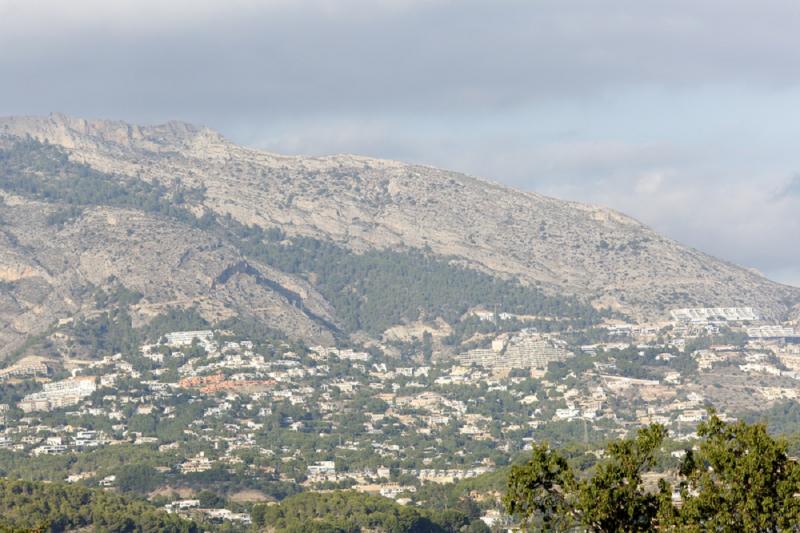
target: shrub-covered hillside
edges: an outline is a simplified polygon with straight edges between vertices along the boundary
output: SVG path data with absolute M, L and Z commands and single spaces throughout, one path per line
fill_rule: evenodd
M 159 532 L 190 533 L 199 531 L 198 526 L 194 523 L 166 513 L 143 501 L 130 499 L 111 493 L 73 485 L 0 479 L 0 531 L 48 531 L 57 532 L 74 530 L 86 527 L 99 532 Z

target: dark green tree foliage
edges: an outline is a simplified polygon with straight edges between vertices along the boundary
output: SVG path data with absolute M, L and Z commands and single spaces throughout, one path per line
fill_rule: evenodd
M 672 501 L 673 487 L 662 478 L 656 491 L 645 490 L 642 481 L 643 474 L 655 468 L 657 452 L 665 436 L 664 427 L 655 424 L 640 430 L 635 438 L 612 443 L 608 448 L 608 457 L 597 465 L 593 475 L 574 481 L 577 477 L 560 454 L 544 446 L 536 447 L 531 462 L 512 468 L 504 501 L 507 511 L 519 519 L 523 527 L 562 530 L 578 527 L 597 532 L 622 532 L 659 530 L 676 531 L 762 532 L 795 531 L 800 523 L 800 468 L 796 461 L 788 458 L 785 441 L 771 438 L 764 424 L 726 423 L 712 412 L 708 420 L 699 425 L 697 432 L 701 440 L 697 451 L 688 450 L 678 475 L 676 490 L 680 491 L 682 506 Z
M 525 527 L 531 527 L 546 530 L 566 530 L 571 524 L 570 509 L 574 503 L 569 500 L 576 487 L 575 476 L 564 457 L 550 449 L 547 443 L 534 447 L 532 460 L 522 466 L 512 466 L 508 479 L 508 489 L 503 501 L 508 513 L 521 518 Z
M 4 382 L 0 388 L 0 404 L 5 404 L 14 405 L 18 402 L 25 396 L 33 392 L 40 390 L 40 385 L 34 381 L 30 380 L 31 381 L 22 381 L 17 383 L 13 383 Z
M 164 312 L 152 320 L 145 326 L 141 329 L 140 333 L 144 340 L 151 342 L 156 342 L 167 333 L 175 331 L 186 331 L 201 330 L 210 328 L 211 324 L 201 316 L 201 314 L 194 308 L 183 309 L 170 307 Z
M 691 356 L 691 351 L 682 352 L 674 348 L 661 349 L 629 347 L 624 349 L 614 349 L 602 352 L 593 358 L 580 357 L 568 364 L 582 364 L 576 360 L 599 362 L 613 362 L 617 374 L 626 377 L 646 379 L 658 379 L 661 374 L 658 368 L 667 368 L 679 371 L 683 374 L 688 375 L 697 371 L 697 363 Z M 659 355 L 666 352 L 672 355 L 671 359 L 659 359 Z
M 441 317 L 454 324 L 472 307 L 492 304 L 512 313 L 580 318 L 590 323 L 598 321 L 602 313 L 572 297 L 546 295 L 537 288 L 525 285 L 514 279 L 500 279 L 479 271 L 457 266 L 455 259 L 436 257 L 418 250 L 400 252 L 388 250 L 369 250 L 358 255 L 333 243 L 298 236 L 289 241 L 272 241 L 267 233 L 260 228 L 244 228 L 233 224 L 239 247 L 247 254 L 284 271 L 313 278 L 316 287 L 334 306 L 348 330 L 363 330 L 376 335 L 393 325 L 417 320 Z
M 800 454 L 800 419 L 800 403 L 792 400 L 777 402 L 768 408 L 756 409 L 741 418 L 748 422 L 755 422 L 761 420 L 767 421 L 767 425 L 768 431 L 772 434 L 779 434 L 785 436 L 788 442 L 789 450 L 790 455 L 796 456 Z
M 256 505 L 252 512 L 254 524 L 261 528 L 273 528 L 277 532 L 317 532 L 356 533 L 366 530 L 378 530 L 390 533 L 454 533 L 470 523 L 470 519 L 462 513 L 454 512 L 428 517 L 416 509 L 399 505 L 386 498 L 348 491 L 337 491 L 329 493 L 303 493 L 287 498 L 278 505 Z
M 746 333 L 742 331 L 733 331 L 727 326 L 721 326 L 718 334 L 712 336 L 704 335 L 691 340 L 687 344 L 685 348 L 687 352 L 691 352 L 702 349 L 706 349 L 713 345 L 723 345 L 730 344 L 740 346 L 746 343 L 748 338 Z
M 10 147 L 0 150 L 0 188 L 24 196 L 46 201 L 78 206 L 104 205 L 131 208 L 159 214 L 194 224 L 200 224 L 199 220 L 185 208 L 179 206 L 189 197 L 195 197 L 203 193 L 198 190 L 185 190 L 178 185 L 172 192 L 163 185 L 126 176 L 110 175 L 93 169 L 87 165 L 71 161 L 61 148 L 29 138 L 15 140 Z M 69 209 L 62 214 L 55 214 L 52 223 L 62 223 L 80 213 Z
M 797 462 L 788 458 L 785 441 L 773 439 L 768 433 L 765 424 L 726 423 L 715 416 L 698 426 L 698 434 L 703 440 L 697 452 L 688 451 L 681 470 L 685 478 L 681 483 L 681 494 L 685 501 L 683 506 L 673 514 L 674 518 L 671 525 L 706 531 L 796 531 L 800 522 L 800 468 Z
M 146 502 L 125 498 L 115 494 L 74 485 L 8 480 L 0 479 L 0 531 L 46 531 L 59 532 L 85 528 L 100 532 L 153 532 L 195 532 L 200 530 L 196 524 L 159 510 Z
M 526 528 L 565 531 L 579 524 L 591 531 L 616 532 L 651 531 L 658 508 L 658 497 L 643 490 L 640 474 L 653 464 L 655 450 L 660 446 L 665 434 L 664 426 L 654 425 L 639 431 L 636 438 L 613 443 L 608 448 L 609 459 L 598 466 L 594 476 L 579 481 L 564 457 L 544 444 L 535 448 L 532 459 L 526 465 L 513 467 L 508 479 L 508 489 L 504 499 L 505 508 L 511 514 L 519 517 Z
M 115 309 L 90 318 L 84 318 L 75 322 L 72 327 L 72 336 L 78 344 L 93 354 L 135 353 L 141 340 L 137 332 L 132 326 L 131 317 L 126 310 Z
M 155 489 L 162 480 L 160 474 L 151 466 L 144 464 L 131 464 L 122 466 L 116 473 L 116 484 L 119 489 L 124 492 L 135 492 L 141 494 L 145 494 Z
M 130 290 L 113 278 L 110 278 L 111 286 L 108 290 L 98 289 L 95 293 L 95 304 L 98 309 L 114 306 L 119 306 L 126 307 L 130 305 L 134 305 L 140 302 L 143 296 L 140 292 Z
M 636 438 L 611 443 L 608 448 L 609 459 L 598 466 L 594 476 L 580 484 L 580 492 L 577 504 L 580 522 L 594 531 L 651 531 L 658 509 L 659 501 L 656 495 L 646 492 L 642 485 L 642 473 L 654 465 L 656 453 L 667 433 L 662 425 L 652 425 L 639 430 Z
M 137 293 L 125 293 L 121 297 L 119 291 L 110 294 L 100 291 L 95 296 L 103 301 L 107 299 L 123 298 L 119 306 L 89 318 L 81 318 L 70 326 L 71 334 L 76 343 L 90 353 L 99 355 L 120 353 L 127 354 L 136 354 L 140 345 L 145 342 L 156 342 L 166 333 L 174 331 L 206 329 L 211 326 L 194 308 L 184 309 L 170 308 L 152 319 L 149 324 L 140 328 L 133 328 L 131 317 L 126 308 L 121 306 L 135 299 Z
M 433 354 L 432 335 L 429 331 L 425 330 L 423 334 L 422 345 L 422 350 L 423 358 L 426 363 L 430 363 Z
M 207 490 L 202 490 L 197 495 L 197 499 L 199 500 L 199 504 L 201 508 L 220 508 L 224 506 L 226 502 L 224 498 L 211 491 Z

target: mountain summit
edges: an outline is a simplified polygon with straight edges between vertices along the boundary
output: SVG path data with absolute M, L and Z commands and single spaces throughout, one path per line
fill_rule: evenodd
M 143 127 L 118 121 L 86 120 L 54 114 L 48 117 L 0 117 L 0 216 L 4 222 L 0 235 L 0 337 L 12 351 L 31 335 L 46 332 L 57 324 L 102 312 L 106 302 L 96 296 L 124 289 L 140 296 L 130 307 L 135 324 L 144 324 L 167 308 L 194 308 L 209 322 L 244 316 L 306 341 L 330 341 L 337 335 L 378 334 L 394 322 L 433 321 L 472 307 L 506 307 L 513 283 L 523 295 L 540 294 L 552 304 L 557 297 L 642 319 L 664 318 L 670 308 L 696 306 L 753 306 L 769 317 L 784 317 L 800 300 L 800 291 L 680 244 L 615 211 L 511 189 L 492 182 L 426 166 L 348 155 L 317 157 L 282 156 L 234 144 L 212 130 L 177 122 Z M 419 302 L 407 294 L 432 294 L 429 287 L 408 287 L 409 280 L 474 279 L 494 288 L 457 304 L 422 295 Z M 405 292 L 393 288 L 396 279 L 404 280 Z

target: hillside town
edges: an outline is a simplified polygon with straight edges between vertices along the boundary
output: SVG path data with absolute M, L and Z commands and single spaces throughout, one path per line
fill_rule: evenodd
M 792 323 L 777 324 L 761 319 L 753 308 L 673 310 L 663 323 L 634 324 L 612 319 L 591 330 L 541 333 L 531 326 L 477 337 L 467 344 L 480 344 L 448 357 L 433 342 L 432 358 L 420 353 L 393 357 L 378 347 L 299 346 L 237 337 L 223 330 L 175 331 L 139 348 L 138 355 L 104 354 L 89 360 L 26 357 L 0 371 L 4 389 L 28 390 L 15 401 L 0 405 L 0 448 L 6 450 L 5 460 L 102 453 L 106 450 L 138 449 L 154 462 L 165 483 L 178 488 L 189 480 L 247 478 L 252 486 L 267 487 L 278 483 L 304 490 L 351 488 L 413 505 L 418 488 L 432 483 L 447 484 L 488 474 L 539 442 L 575 442 L 599 452 L 607 439 L 624 436 L 634 429 L 654 422 L 665 424 L 675 442 L 691 442 L 696 423 L 706 418 L 709 405 L 727 420 L 798 398 L 800 374 L 800 336 Z M 92 461 L 72 463 L 61 472 L 63 480 L 114 489 L 118 481 L 112 469 Z M 165 505 L 172 512 L 196 512 L 194 500 L 176 497 Z M 245 522 L 247 515 L 219 509 L 215 518 Z M 482 322 L 517 318 L 479 311 Z

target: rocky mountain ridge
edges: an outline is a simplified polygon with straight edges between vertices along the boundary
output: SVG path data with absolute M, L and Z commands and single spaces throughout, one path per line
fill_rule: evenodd
M 318 157 L 283 156 L 235 145 L 214 131 L 177 122 L 154 126 L 136 126 L 117 121 L 85 120 L 55 114 L 48 117 L 0 117 L 0 136 L 8 142 L 28 136 L 64 150 L 69 160 L 114 177 L 127 177 L 170 190 L 202 191 L 202 196 L 185 202 L 185 210 L 199 217 L 205 214 L 246 227 L 280 230 L 289 239 L 304 237 L 332 242 L 357 254 L 369 250 L 421 250 L 464 267 L 503 278 L 514 277 L 549 294 L 567 294 L 636 318 L 661 319 L 669 308 L 691 306 L 752 306 L 773 317 L 784 317 L 800 300 L 800 289 L 784 286 L 661 236 L 631 218 L 614 211 L 510 189 L 488 181 L 430 167 L 349 155 Z M 3 292 L 3 339 L 11 345 L 55 320 L 68 318 L 87 307 L 76 292 L 82 284 L 102 285 L 109 277 L 145 294 L 147 305 L 158 307 L 170 302 L 201 306 L 210 317 L 233 316 L 245 309 L 260 309 L 261 320 L 301 338 L 330 341 L 331 327 L 337 323 L 336 310 L 315 290 L 312 277 L 286 273 L 259 262 L 219 236 L 139 211 L 112 206 L 89 206 L 58 229 L 46 222 L 58 206 L 3 190 L 3 238 L 0 242 L 0 275 L 7 286 Z M 275 287 L 304 295 L 299 305 Z M 230 275 L 225 284 L 213 283 L 226 270 Z M 18 284 L 28 286 L 22 299 Z

